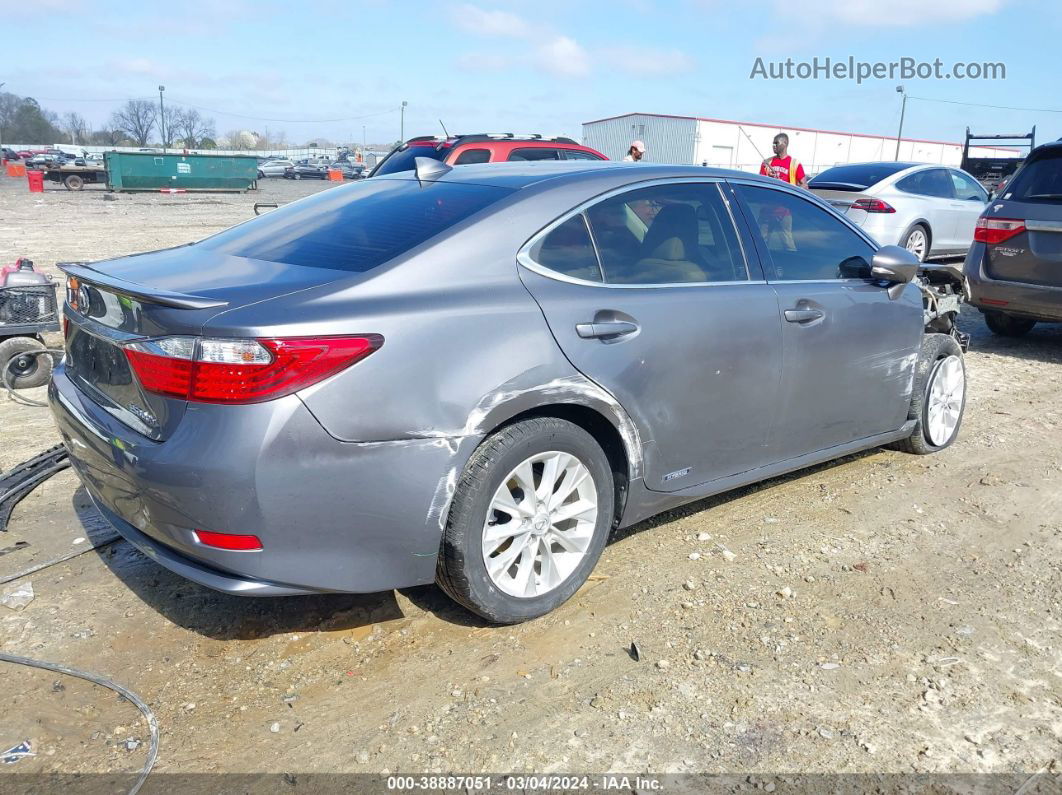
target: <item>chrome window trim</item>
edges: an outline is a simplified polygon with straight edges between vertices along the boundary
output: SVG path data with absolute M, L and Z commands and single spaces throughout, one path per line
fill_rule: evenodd
M 587 200 L 555 219 L 530 237 L 519 250 L 516 257 L 518 264 L 542 276 L 571 284 L 603 288 L 630 289 L 681 288 L 743 285 L 752 284 L 766 284 L 766 280 L 752 280 L 747 255 L 731 207 L 719 185 L 727 180 L 721 177 L 691 177 L 673 177 L 636 182 L 612 189 Z M 538 264 L 530 255 L 530 250 L 540 239 L 577 214 L 583 214 L 585 223 L 590 235 L 603 279 L 605 275 L 591 225 L 585 214 L 587 209 L 614 196 L 644 188 L 662 185 L 685 184 L 714 184 L 728 212 L 749 279 L 733 281 L 714 281 L 674 283 L 614 284 L 607 281 L 596 282 L 571 277 Z
M 1028 231 L 1049 232 L 1062 232 L 1062 221 L 1038 220 L 1027 220 L 1023 223 Z
M 768 282 L 771 284 L 846 284 L 844 283 L 854 284 L 873 285 L 876 281 L 872 278 L 866 278 L 850 277 L 841 279 L 820 279 L 798 280 L 775 280 Z

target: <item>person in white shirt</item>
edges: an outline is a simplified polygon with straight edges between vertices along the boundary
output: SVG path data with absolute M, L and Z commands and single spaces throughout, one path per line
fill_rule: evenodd
M 631 143 L 627 154 L 624 158 L 624 162 L 636 162 L 641 161 L 646 151 L 645 143 L 640 140 L 636 140 Z

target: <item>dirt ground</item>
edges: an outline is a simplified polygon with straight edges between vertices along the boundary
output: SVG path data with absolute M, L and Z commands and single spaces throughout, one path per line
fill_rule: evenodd
M 1023 340 L 991 337 L 976 312 L 967 311 L 969 398 L 960 440 L 944 453 L 924 458 L 878 450 L 685 507 L 620 533 L 607 547 L 593 580 L 568 604 L 541 620 L 508 629 L 486 626 L 430 587 L 363 596 L 330 596 L 264 600 L 225 596 L 183 581 L 118 540 L 0 588 L 32 582 L 35 599 L 20 611 L 0 606 L 0 648 L 101 673 L 136 691 L 155 710 L 162 733 L 157 772 L 623 771 L 753 773 L 1033 773 L 1062 766 L 1062 328 L 1039 327 Z M 53 273 L 55 261 L 96 259 L 187 242 L 252 216 L 253 201 L 289 200 L 330 186 L 269 180 L 258 195 L 123 195 L 108 201 L 99 189 L 28 194 L 24 181 L 0 178 L 0 263 L 25 255 Z M 81 680 L 0 663 L 0 751 L 28 739 L 37 755 L 6 767 L 4 773 L 138 771 L 147 751 L 147 728 L 132 704 Z M 0 578 L 105 537 L 73 475 L 66 470 L 20 503 L 0 544 Z M 58 442 L 48 412 L 1 398 L 0 470 Z

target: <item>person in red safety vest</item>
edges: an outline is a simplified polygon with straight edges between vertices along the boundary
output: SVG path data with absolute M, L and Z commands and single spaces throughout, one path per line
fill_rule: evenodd
M 808 182 L 803 166 L 787 153 L 789 141 L 787 133 L 780 133 L 774 137 L 772 146 L 775 156 L 761 164 L 760 175 L 777 178 L 784 182 L 806 189 Z M 774 243 L 784 250 L 795 251 L 796 245 L 793 230 L 791 213 L 785 207 L 780 206 L 770 209 L 763 207 L 759 221 L 761 232 L 769 247 Z
M 772 176 L 786 182 L 807 189 L 808 181 L 803 166 L 788 153 L 789 139 L 787 133 L 780 133 L 774 137 L 772 146 L 774 157 L 763 161 L 759 174 L 766 176 Z

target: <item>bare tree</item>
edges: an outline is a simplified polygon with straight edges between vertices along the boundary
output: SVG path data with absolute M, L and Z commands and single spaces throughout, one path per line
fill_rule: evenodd
M 124 106 L 113 114 L 110 126 L 115 129 L 126 133 L 141 147 L 146 146 L 158 119 L 158 110 L 154 103 L 146 100 L 129 100 Z
M 98 146 L 115 146 L 126 145 L 132 143 L 123 131 L 107 127 L 89 133 L 87 139 L 88 143 Z
M 87 143 L 89 131 L 87 121 L 77 113 L 73 112 L 67 112 L 63 118 L 63 127 L 70 136 L 72 144 L 83 144 Z
M 214 120 L 203 118 L 197 110 L 189 108 L 177 111 L 174 115 L 172 121 L 168 121 L 168 125 L 172 122 L 174 133 L 171 137 L 174 141 L 182 142 L 186 148 L 198 148 L 202 139 L 211 138 L 215 135 Z

